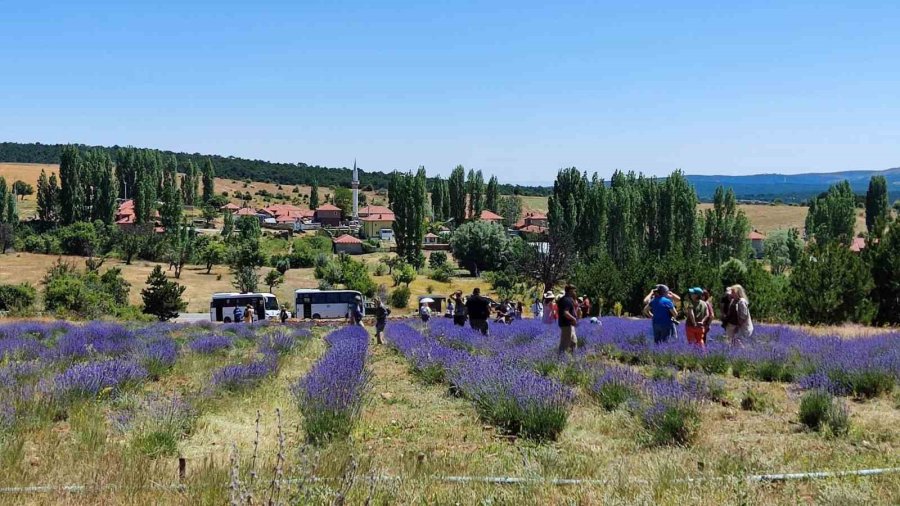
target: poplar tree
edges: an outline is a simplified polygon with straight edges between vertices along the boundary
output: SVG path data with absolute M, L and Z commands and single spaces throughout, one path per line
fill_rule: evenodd
M 81 179 L 81 156 L 77 147 L 69 145 L 62 150 L 60 168 L 60 204 L 62 224 L 67 225 L 81 220 L 84 215 L 85 197 Z
M 7 223 L 6 208 L 6 198 L 9 191 L 6 180 L 3 176 L 0 176 L 0 223 Z
M 475 171 L 470 169 L 468 175 L 466 183 L 466 187 L 468 195 L 468 214 L 469 218 L 475 220 L 480 219 L 481 212 L 484 208 L 484 182 L 481 170 Z
M 309 200 L 309 207 L 312 211 L 319 207 L 319 202 L 318 185 L 317 180 L 313 180 L 311 187 L 310 195 Z M 390 199 L 390 193 L 389 196 Z
M 560 169 L 554 182 L 553 192 L 548 201 L 548 218 L 550 229 L 556 233 L 573 238 L 573 244 L 578 244 L 578 230 L 583 224 L 588 185 L 585 176 L 575 168 Z
M 822 244 L 837 241 L 848 245 L 854 234 L 855 222 L 855 197 L 848 182 L 845 180 L 837 184 L 830 186 L 828 191 L 811 201 L 805 224 L 807 235 L 815 239 L 818 243 Z
M 887 184 L 885 176 L 873 176 L 870 180 L 866 196 L 865 204 L 866 216 L 866 227 L 869 234 L 877 236 L 883 231 L 877 229 L 880 227 L 884 227 L 887 221 L 889 214 Z
M 208 157 L 205 162 L 202 174 L 202 199 L 203 203 L 207 203 L 215 194 L 214 180 L 215 176 L 215 169 L 210 158 Z
M 91 197 L 90 207 L 91 213 L 90 220 L 100 220 L 107 224 L 113 223 L 116 209 L 117 187 L 112 160 L 106 150 L 93 150 L 89 155 L 91 188 L 84 188 Z
M 398 256 L 408 263 L 415 265 L 419 263 L 419 258 L 425 233 L 427 206 L 427 191 L 425 169 L 421 166 L 415 175 L 411 173 L 394 173 L 392 177 L 392 209 L 395 215 L 394 230 Z
M 435 221 L 444 221 L 445 219 L 443 212 L 443 180 L 439 177 L 433 181 L 431 195 L 431 205 L 433 216 Z
M 187 160 L 183 167 L 184 169 L 184 175 L 181 182 L 181 188 L 183 201 L 187 205 L 193 206 L 196 201 L 198 186 L 198 173 L 196 167 L 191 160 Z
M 59 220 L 59 199 L 57 183 L 55 173 L 48 179 L 44 170 L 42 170 L 38 180 L 37 189 L 37 205 L 39 218 L 43 221 L 53 223 Z
M 450 195 L 448 181 L 444 180 L 441 180 L 441 185 L 440 185 L 442 196 L 442 209 L 441 213 L 445 221 L 452 217 L 450 209 Z
M 466 196 L 467 190 L 465 178 L 465 170 L 462 165 L 458 165 L 453 170 L 448 181 L 448 185 L 449 197 L 448 201 L 449 207 L 449 214 L 448 218 L 453 218 L 456 227 L 461 225 L 466 219 Z
M 135 198 L 136 190 L 136 177 L 137 151 L 133 148 L 119 148 L 116 153 L 116 176 L 118 184 L 118 196 L 123 199 Z
M 167 161 L 163 175 L 162 207 L 161 206 L 160 214 L 162 225 L 167 231 L 175 229 L 180 224 L 182 217 L 182 206 L 181 193 L 178 189 L 177 184 L 177 162 L 176 158 L 173 154 Z
M 498 180 L 496 176 L 491 176 L 487 185 L 485 192 L 485 202 L 484 207 L 493 212 L 498 212 L 499 206 Z
M 707 209 L 704 214 L 704 226 L 703 243 L 707 259 L 714 264 L 719 265 L 730 258 L 745 259 L 748 254 L 748 245 L 747 236 L 750 231 L 750 224 L 744 213 L 737 207 L 735 195 L 732 188 L 725 189 L 720 186 L 715 190 L 712 209 Z

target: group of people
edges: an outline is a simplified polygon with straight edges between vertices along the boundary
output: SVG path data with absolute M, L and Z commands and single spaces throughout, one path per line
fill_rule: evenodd
M 248 304 L 245 308 L 239 305 L 233 309 L 233 322 L 236 323 L 244 322 L 245 323 L 253 323 L 255 316 L 255 311 L 252 305 Z
M 716 316 L 716 311 L 709 291 L 699 287 L 690 288 L 687 293 L 687 300 L 684 301 L 664 284 L 659 284 L 645 297 L 643 313 L 646 317 L 651 318 L 654 342 L 658 344 L 678 339 L 679 314 L 675 304 L 680 304 L 685 321 L 685 341 L 703 348 L 713 320 Z M 738 346 L 753 334 L 753 325 L 749 310 L 749 302 L 745 289 L 740 285 L 729 286 L 720 300 L 719 313 L 727 337 L 732 344 Z
M 550 324 L 556 322 L 559 318 L 558 301 L 565 297 L 565 293 L 561 294 L 557 296 L 553 291 L 548 291 L 544 294 L 542 299 L 535 300 L 531 307 L 533 315 L 535 319 L 540 319 L 545 323 Z M 574 299 L 578 319 L 589 317 L 593 307 L 590 298 L 585 296 Z M 595 317 L 591 321 L 595 323 L 599 321 Z

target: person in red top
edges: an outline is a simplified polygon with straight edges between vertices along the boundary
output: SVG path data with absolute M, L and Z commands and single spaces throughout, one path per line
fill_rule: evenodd
M 592 306 L 591 302 L 588 296 L 584 296 L 584 300 L 582 306 L 582 315 L 586 318 L 591 316 Z

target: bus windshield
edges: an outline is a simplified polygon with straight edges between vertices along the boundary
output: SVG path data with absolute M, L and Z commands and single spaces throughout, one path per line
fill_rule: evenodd
M 271 297 L 265 297 L 265 309 L 268 310 L 278 310 L 279 308 L 277 300 L 277 298 L 273 296 Z

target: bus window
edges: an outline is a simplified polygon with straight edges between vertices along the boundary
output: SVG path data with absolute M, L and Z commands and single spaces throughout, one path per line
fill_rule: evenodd
M 278 304 L 277 299 L 276 297 L 265 297 L 265 309 L 268 310 L 278 310 L 279 308 Z

